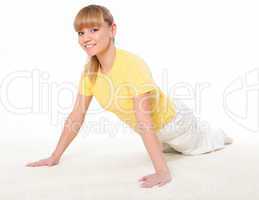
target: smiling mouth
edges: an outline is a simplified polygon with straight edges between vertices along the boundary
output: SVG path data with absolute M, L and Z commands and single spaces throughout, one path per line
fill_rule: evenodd
M 89 45 L 84 45 L 84 48 L 88 49 L 93 47 L 97 45 L 95 44 L 87 44 Z

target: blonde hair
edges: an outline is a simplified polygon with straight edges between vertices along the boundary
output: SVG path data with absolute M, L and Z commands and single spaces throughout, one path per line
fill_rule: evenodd
M 105 22 L 110 26 L 111 26 L 114 20 L 113 17 L 110 12 L 106 7 L 99 5 L 92 4 L 85 7 L 80 10 L 76 16 L 74 20 L 74 28 L 76 32 L 80 32 L 84 27 L 88 28 L 96 26 L 99 27 Z M 84 72 L 89 75 L 88 76 L 92 84 L 93 83 L 94 83 L 96 79 L 96 74 L 100 67 L 100 63 L 97 57 L 98 56 L 92 56 L 90 59 L 89 63 L 85 65 L 85 67 Z

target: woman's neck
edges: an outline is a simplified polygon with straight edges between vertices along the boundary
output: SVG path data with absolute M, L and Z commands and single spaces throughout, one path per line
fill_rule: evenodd
M 98 54 L 97 53 L 97 57 L 101 65 L 101 69 L 100 70 L 105 73 L 109 71 L 112 67 L 113 62 L 115 58 L 116 50 L 115 45 L 114 47 L 113 41 L 108 47 L 107 49 L 106 49 L 102 52 Z

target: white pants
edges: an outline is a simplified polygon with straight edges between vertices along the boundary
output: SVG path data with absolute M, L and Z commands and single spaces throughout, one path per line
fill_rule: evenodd
M 169 145 L 173 149 L 186 155 L 196 155 L 205 153 L 221 149 L 225 147 L 225 141 L 227 136 L 222 129 L 216 129 L 211 127 L 207 122 L 203 123 L 197 119 L 191 109 L 187 107 L 184 103 L 178 100 L 174 100 L 176 107 L 176 115 L 174 119 L 163 127 L 159 132 L 158 135 L 159 138 L 164 147 Z

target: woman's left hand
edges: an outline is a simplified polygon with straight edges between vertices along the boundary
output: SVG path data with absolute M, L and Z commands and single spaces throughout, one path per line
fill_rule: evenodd
M 145 176 L 140 179 L 139 180 L 139 181 L 143 181 L 141 185 L 141 187 L 148 188 L 150 188 L 156 185 L 158 185 L 160 187 L 171 181 L 172 179 L 170 172 L 158 172 L 153 174 L 147 175 Z

